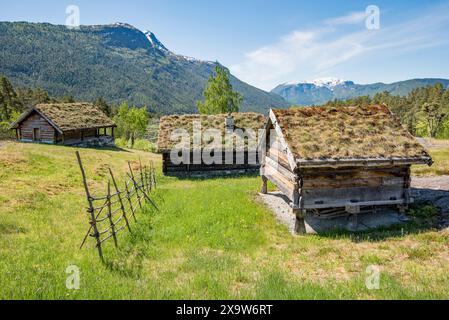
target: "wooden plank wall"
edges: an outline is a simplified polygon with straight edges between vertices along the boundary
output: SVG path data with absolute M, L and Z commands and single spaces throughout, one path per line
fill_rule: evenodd
M 383 167 L 363 167 L 341 168 L 317 168 L 301 170 L 300 174 L 302 181 L 302 191 L 305 208 L 330 207 L 347 203 L 369 202 L 370 201 L 399 202 L 402 200 L 407 203 L 407 192 L 409 187 L 410 173 L 410 166 L 387 166 Z
M 19 127 L 21 136 L 20 139 L 26 141 L 33 141 L 33 130 L 36 128 L 40 130 L 40 136 L 42 142 L 53 143 L 55 135 L 55 129 L 44 119 L 35 112 L 22 122 Z
M 291 171 L 290 165 L 284 148 L 278 139 L 275 139 L 268 147 L 266 156 L 261 169 L 261 174 L 264 176 L 277 186 L 279 190 L 290 199 L 293 203 L 297 204 L 299 196 L 299 183 L 297 175 Z
M 393 204 L 409 203 L 410 173 L 410 166 L 405 165 L 399 166 L 363 167 L 329 168 L 318 168 L 300 169 L 296 172 L 293 172 L 288 161 L 286 149 L 275 136 L 268 146 L 260 173 L 273 183 L 292 203 L 295 208 L 309 209 L 338 207 L 367 202 Z

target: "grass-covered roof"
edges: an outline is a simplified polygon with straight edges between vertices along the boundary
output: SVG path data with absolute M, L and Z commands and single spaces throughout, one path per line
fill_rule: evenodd
M 88 103 L 53 103 L 51 104 L 39 104 L 37 105 L 22 116 L 13 126 L 14 127 L 23 120 L 34 111 L 37 112 L 46 119 L 61 132 L 95 128 L 114 127 L 115 123 L 102 111 L 93 105 Z
M 171 137 L 174 131 L 180 129 L 186 130 L 190 137 L 193 137 L 193 127 L 194 123 L 201 123 L 202 141 L 202 147 L 211 146 L 210 141 L 205 141 L 204 132 L 209 129 L 218 129 L 225 137 L 225 119 L 228 114 L 221 114 L 217 115 L 178 115 L 166 116 L 161 118 L 158 142 L 158 148 L 159 152 L 170 151 L 177 145 L 179 141 L 172 141 Z M 257 135 L 259 130 L 263 129 L 266 119 L 264 115 L 256 113 L 233 113 L 232 116 L 234 120 L 235 129 L 242 129 L 244 133 L 247 129 L 252 129 Z M 254 143 L 254 148 L 257 148 L 257 143 Z M 193 148 L 193 144 L 191 140 L 191 145 Z
M 373 105 L 366 107 L 359 107 L 355 106 L 334 108 L 328 107 L 310 107 L 285 110 L 272 110 L 283 133 L 286 142 L 292 153 L 297 160 L 334 160 L 357 159 L 387 159 L 400 158 L 415 159 L 430 158 L 426 150 L 401 124 L 385 105 Z

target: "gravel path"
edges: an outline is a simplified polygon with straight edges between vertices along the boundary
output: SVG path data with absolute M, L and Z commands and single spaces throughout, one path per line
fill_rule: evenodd
M 435 177 L 413 177 L 412 180 L 412 187 L 417 188 L 426 188 L 436 190 L 442 190 L 449 191 L 449 176 L 439 176 Z

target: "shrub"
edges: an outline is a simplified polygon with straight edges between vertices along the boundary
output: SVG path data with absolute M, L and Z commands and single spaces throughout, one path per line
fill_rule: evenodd
M 10 129 L 10 124 L 7 122 L 0 122 L 0 140 L 3 139 L 9 139 L 14 138 L 14 134 L 13 130 Z
M 127 140 L 123 138 L 116 138 L 115 141 L 116 146 L 121 148 L 125 148 L 139 150 L 147 152 L 156 152 L 156 147 L 154 144 L 147 140 L 143 139 L 136 139 L 134 143 L 134 147 L 132 147 L 132 144 L 131 139 Z

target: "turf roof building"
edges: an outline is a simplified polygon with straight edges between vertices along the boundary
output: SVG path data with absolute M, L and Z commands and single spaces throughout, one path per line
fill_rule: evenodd
M 200 175 L 227 174 L 251 172 L 257 172 L 260 167 L 257 150 L 259 133 L 263 130 L 266 119 L 262 114 L 254 113 L 234 113 L 230 115 L 225 114 L 213 115 L 174 115 L 161 118 L 158 142 L 158 151 L 163 155 L 163 172 L 167 175 Z M 227 141 L 228 137 L 232 137 L 232 141 Z M 182 154 L 182 158 L 178 157 Z
M 396 205 L 402 210 L 414 200 L 410 198 L 410 167 L 414 164 L 432 164 L 432 160 L 428 153 L 400 123 L 385 105 L 375 105 L 367 107 L 342 107 L 338 108 L 318 107 L 301 108 L 288 110 L 271 110 L 268 122 L 265 128 L 266 142 L 265 155 L 262 160 L 261 173 L 263 184 L 262 192 L 267 193 L 267 180 L 274 183 L 289 200 L 293 211 L 297 218 L 296 232 L 300 233 L 305 232 L 304 217 L 309 211 L 325 217 L 327 213 L 337 211 L 329 209 L 339 208 L 343 213 L 357 214 L 362 209 L 386 205 Z
M 54 144 L 90 146 L 91 145 L 109 145 L 114 143 L 114 133 L 115 123 L 105 114 L 99 109 L 91 104 L 85 103 L 56 103 L 54 104 L 39 104 L 22 114 L 17 121 L 12 124 L 11 128 L 15 130 L 17 139 L 23 142 L 30 142 Z

